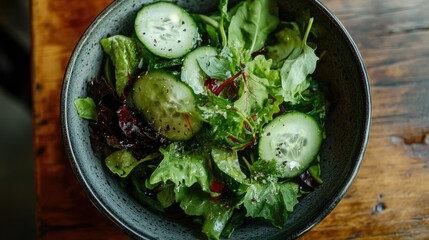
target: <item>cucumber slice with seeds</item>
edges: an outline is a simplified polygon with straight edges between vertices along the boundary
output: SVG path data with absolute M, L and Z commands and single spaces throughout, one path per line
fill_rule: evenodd
M 277 162 L 278 170 L 278 176 L 286 178 L 291 178 L 297 176 L 306 170 L 317 156 L 323 139 L 322 134 L 322 130 L 315 119 L 306 114 L 298 112 L 291 112 L 277 117 L 271 122 L 265 126 L 261 134 L 258 148 L 260 159 L 267 161 L 275 160 Z
M 196 112 L 195 99 L 191 89 L 184 83 L 176 79 L 176 77 L 168 72 L 158 70 L 149 72 L 144 75 L 140 76 L 134 84 L 132 95 L 134 104 L 137 109 L 154 128 L 162 135 L 168 139 L 173 140 L 186 140 L 191 138 L 202 126 L 202 122 L 191 115 Z
M 137 15 L 135 21 L 135 31 L 138 38 L 146 47 L 149 51 L 158 56 L 170 59 L 179 58 L 184 56 L 197 46 L 198 40 L 200 39 L 197 24 L 188 12 L 173 3 L 165 2 L 159 2 L 147 5 L 140 10 Z

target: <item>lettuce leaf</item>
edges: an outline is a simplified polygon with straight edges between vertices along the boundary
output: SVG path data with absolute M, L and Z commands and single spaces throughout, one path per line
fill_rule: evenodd
M 311 116 L 315 119 L 323 129 L 325 125 L 325 121 L 329 107 L 329 102 L 326 95 L 327 91 L 326 87 L 309 77 L 308 80 L 310 85 L 308 89 L 304 91 L 301 95 L 302 97 L 299 101 L 294 104 L 286 103 L 285 107 L 289 110 L 296 110 L 307 114 Z
M 134 168 L 140 164 L 146 161 L 152 160 L 157 158 L 161 155 L 158 153 L 153 153 L 147 156 L 140 160 L 136 159 L 131 152 L 125 149 L 121 149 L 111 154 L 105 159 L 105 163 L 106 165 L 110 170 L 112 172 L 116 174 L 120 177 L 123 178 L 127 177 Z
M 130 191 L 133 197 L 138 201 L 152 209 L 156 211 L 165 212 L 164 207 L 165 209 L 166 203 L 161 203 L 159 199 L 155 199 L 148 195 L 149 189 L 145 185 L 145 181 L 150 175 L 153 171 L 149 164 L 142 163 L 136 166 L 130 174 L 128 178 L 123 180 L 129 180 L 130 184 Z
M 228 29 L 228 45 L 233 46 L 238 43 L 243 45 L 244 49 L 254 52 L 261 49 L 264 45 L 267 38 L 270 33 L 275 30 L 279 22 L 278 11 L 278 7 L 275 0 L 247 0 L 238 8 L 236 14 L 231 18 L 231 22 Z
M 97 121 L 97 117 L 98 113 L 97 107 L 94 101 L 91 97 L 87 97 L 85 98 L 79 98 L 75 100 L 74 101 L 74 105 L 79 117 L 84 119 Z
M 298 203 L 298 197 L 300 197 L 299 185 L 292 182 L 281 183 L 276 181 L 271 181 L 264 184 L 264 183 L 255 182 L 250 185 L 243 201 L 244 207 L 246 208 L 247 212 L 246 216 L 253 217 L 261 217 L 266 219 L 271 222 L 273 226 L 280 228 L 283 227 L 289 215 L 293 210 L 294 206 Z
M 210 192 L 211 177 L 209 171 L 208 161 L 209 156 L 196 146 L 188 147 L 186 142 L 173 142 L 165 149 L 161 148 L 160 151 L 163 154 L 164 158 L 152 174 L 149 180 L 150 185 L 154 186 L 159 183 L 167 184 L 170 181 L 177 186 L 183 185 L 189 187 L 196 183 L 200 185 L 203 191 Z
M 131 38 L 121 35 L 117 35 L 107 38 L 101 40 L 101 45 L 104 51 L 110 58 L 115 68 L 115 89 L 118 95 L 122 96 L 125 88 L 130 80 L 130 78 L 136 75 L 143 64 L 143 58 L 136 45 L 135 41 Z
M 175 198 L 174 185 L 172 184 L 168 185 L 165 185 L 162 189 L 156 196 L 157 199 L 164 209 L 170 206 L 175 202 Z
M 267 51 L 267 57 L 273 61 L 273 66 L 277 68 L 282 66 L 284 62 L 288 57 L 292 58 L 296 58 L 300 54 L 301 50 L 302 42 L 302 38 L 301 31 L 297 23 L 287 23 L 285 27 L 274 35 L 275 39 L 275 45 L 269 45 L 266 47 Z
M 219 239 L 224 229 L 232 215 L 235 207 L 235 203 L 231 200 L 227 200 L 223 199 L 216 201 L 212 201 L 209 194 L 196 187 L 189 188 L 182 185 L 175 188 L 176 196 L 176 203 L 177 201 L 186 214 L 193 216 L 203 216 L 203 221 L 202 232 L 206 234 L 209 239 Z
M 248 118 L 253 118 L 260 129 L 265 124 L 272 120 L 274 114 L 280 111 L 279 107 L 283 100 L 284 99 L 271 97 L 270 90 L 272 86 L 279 85 L 280 79 L 280 75 L 278 70 L 271 70 L 272 60 L 266 60 L 264 56 L 260 55 L 253 60 L 247 63 L 245 67 L 244 73 L 246 76 L 241 85 L 243 89 L 239 99 L 234 102 L 234 106 Z

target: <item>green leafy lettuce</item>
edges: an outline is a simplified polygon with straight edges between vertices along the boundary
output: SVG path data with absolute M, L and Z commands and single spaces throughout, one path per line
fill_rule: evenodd
M 260 128 L 265 124 L 272 120 L 274 114 L 280 111 L 279 105 L 283 102 L 282 97 L 274 98 L 271 92 L 272 86 L 278 85 L 280 81 L 280 74 L 278 70 L 271 69 L 272 61 L 266 59 L 263 55 L 259 55 L 253 60 L 247 63 L 244 70 L 244 73 L 246 77 L 241 84 L 242 90 L 240 97 L 234 102 L 234 107 L 244 114 L 248 119 L 252 118 Z
M 279 22 L 278 11 L 278 6 L 274 0 L 246 0 L 237 10 L 237 11 L 231 19 L 231 22 L 228 29 L 228 45 L 233 46 L 237 44 L 241 45 L 252 53 L 262 48 L 269 34 L 274 30 L 275 30 Z
M 306 31 L 303 39 L 300 45 L 297 45 L 296 47 L 284 62 L 280 70 L 282 91 L 281 94 L 286 102 L 289 102 L 293 104 L 298 102 L 302 97 L 302 93 L 310 86 L 309 75 L 315 71 L 317 62 L 319 58 L 315 55 L 315 49 L 307 45 L 307 39 L 312 25 L 313 19 L 311 18 L 308 23 Z
M 79 117 L 83 118 L 84 119 L 97 121 L 98 110 L 96 105 L 93 99 L 89 97 L 85 97 L 87 98 L 79 98 L 75 100 L 74 101 L 74 105 L 77 111 Z
M 204 151 L 196 146 L 192 147 L 187 147 L 185 142 L 173 142 L 166 149 L 161 148 L 160 151 L 164 157 L 163 159 L 151 176 L 149 182 L 153 186 L 160 183 L 166 184 L 170 182 L 174 183 L 177 186 L 183 185 L 189 187 L 196 183 L 198 183 L 203 191 L 210 192 L 211 177 L 209 171 L 209 164 L 208 166 L 209 156 Z
M 255 182 L 250 185 L 243 201 L 244 206 L 247 212 L 246 216 L 254 217 L 261 217 L 267 219 L 275 226 L 279 228 L 283 227 L 289 215 L 293 210 L 294 206 L 298 203 L 298 197 L 300 197 L 299 185 L 292 182 L 287 182 L 283 183 L 275 181 L 272 181 L 264 183 Z
M 146 161 L 152 160 L 157 158 L 161 155 L 158 153 L 153 153 L 147 156 L 140 160 L 136 159 L 131 152 L 125 149 L 121 149 L 121 150 L 116 151 L 111 154 L 105 159 L 105 163 L 110 170 L 114 173 L 123 178 L 127 177 L 130 172 L 137 166 L 142 163 Z
M 101 45 L 104 51 L 110 58 L 114 66 L 115 70 L 115 89 L 118 95 L 122 97 L 124 90 L 131 78 L 135 76 L 143 65 L 143 56 L 139 51 L 135 41 L 133 38 L 128 37 L 120 35 L 110 37 L 101 40 Z
M 200 95 L 196 97 L 199 103 L 198 108 L 201 112 L 201 117 L 206 123 L 210 125 L 209 131 L 206 137 L 222 144 L 226 144 L 234 149 L 240 149 L 249 144 L 253 143 L 256 136 L 256 127 L 254 122 L 252 119 L 248 119 L 239 111 L 235 108 L 233 103 L 227 99 L 210 94 L 208 95 Z
M 186 214 L 193 216 L 203 216 L 203 222 L 202 231 L 207 235 L 208 239 L 219 239 L 224 229 L 232 215 L 236 204 L 233 200 L 227 200 L 225 199 L 217 201 L 212 201 L 209 194 L 200 190 L 200 189 L 195 187 L 189 188 L 181 185 L 175 188 L 176 196 L 176 203 L 177 201 Z

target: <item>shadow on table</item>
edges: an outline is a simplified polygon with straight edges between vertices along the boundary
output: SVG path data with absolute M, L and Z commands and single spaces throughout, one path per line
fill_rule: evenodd
M 12 1 L 0 0 L 0 190 L 0 239 L 35 239 L 35 197 L 32 146 L 31 90 L 30 77 L 30 59 L 29 55 L 30 49 L 29 22 L 29 0 Z

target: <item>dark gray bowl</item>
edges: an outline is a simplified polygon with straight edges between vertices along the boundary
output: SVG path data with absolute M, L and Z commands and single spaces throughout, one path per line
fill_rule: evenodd
M 357 173 L 366 148 L 370 124 L 371 104 L 368 80 L 362 59 L 353 41 L 345 29 L 335 16 L 317 0 L 278 0 L 282 12 L 294 15 L 306 9 L 310 9 L 315 21 L 325 27 L 328 34 L 318 45 L 319 49 L 326 50 L 326 54 L 320 62 L 316 75 L 330 87 L 332 104 L 327 123 L 327 138 L 321 150 L 321 158 L 324 184 L 300 201 L 283 230 L 277 229 L 262 221 L 255 221 L 236 230 L 231 239 L 293 239 L 305 233 L 328 215 L 341 199 L 351 184 Z M 89 140 L 88 123 L 77 116 L 73 103 L 75 99 L 86 95 L 86 83 L 99 74 L 103 57 L 103 53 L 99 43 L 100 39 L 109 35 L 120 34 L 128 34 L 131 30 L 135 14 L 143 5 L 154 1 L 144 0 L 117 0 L 105 9 L 90 26 L 77 45 L 70 60 L 63 84 L 61 100 L 61 119 L 65 144 L 72 168 L 87 195 L 96 207 L 129 235 L 141 239 L 200 239 L 202 236 L 198 227 L 187 225 L 181 221 L 172 217 L 153 213 L 129 197 L 112 176 L 108 174 L 101 160 L 97 159 L 92 152 Z M 217 1 L 205 0 L 194 1 L 178 0 L 177 3 L 193 11 L 205 12 L 216 8 Z

